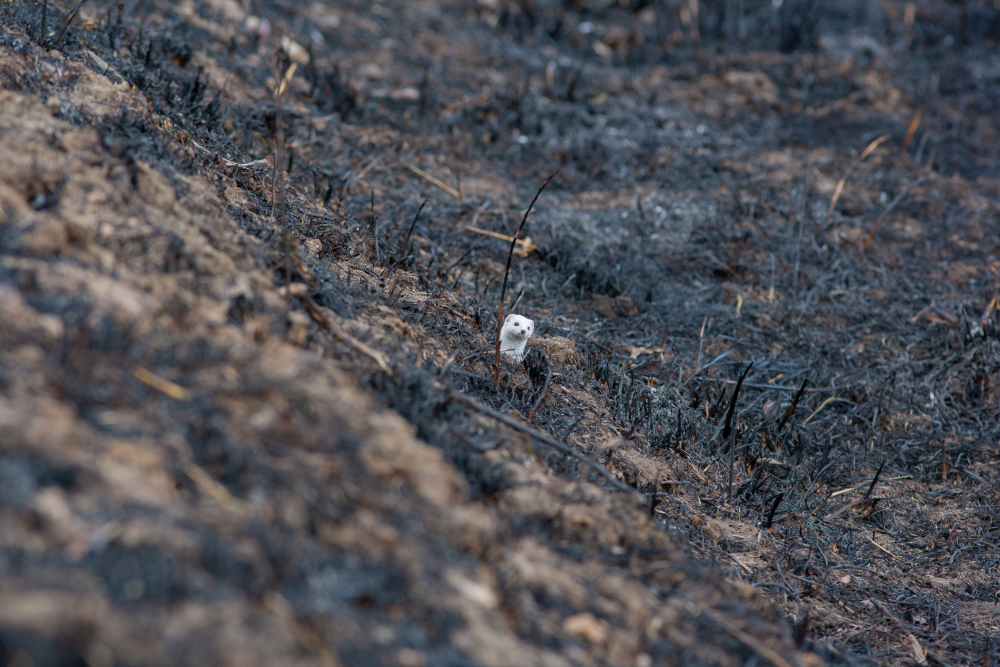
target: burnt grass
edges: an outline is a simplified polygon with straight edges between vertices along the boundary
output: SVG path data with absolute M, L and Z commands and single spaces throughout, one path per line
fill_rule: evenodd
M 0 660 L 3 664 L 644 665 L 997 664 L 1000 601 L 1000 7 L 990 2 L 663 1 L 235 2 L 231 0 L 15 1 L 0 5 L 0 292 Z M 542 182 L 558 169 L 524 226 L 531 243 L 512 258 L 505 309 L 536 321 L 525 362 L 493 364 L 496 315 L 510 242 L 480 232 L 512 235 Z

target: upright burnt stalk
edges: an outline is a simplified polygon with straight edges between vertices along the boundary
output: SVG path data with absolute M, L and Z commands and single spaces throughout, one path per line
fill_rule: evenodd
M 864 496 L 865 500 L 866 499 L 870 498 L 873 491 L 877 483 L 885 464 L 884 460 L 880 465 L 880 466 L 873 479 Z
M 740 376 L 736 386 L 726 415 L 725 424 L 722 435 L 724 440 L 729 439 L 731 433 L 733 437 L 730 443 L 730 450 L 728 492 L 728 499 L 731 503 L 735 452 L 735 434 L 732 430 L 732 420 L 735 412 L 735 408 L 742 385 L 748 373 L 753 366 L 753 362 L 750 363 Z
M 425 198 L 421 204 L 409 228 L 402 247 L 396 262 L 395 270 L 398 271 L 408 249 L 410 239 L 422 211 L 429 200 Z
M 39 33 L 39 42 L 41 46 L 45 47 L 46 37 L 47 6 L 47 0 L 43 0 L 41 18 Z
M 805 379 L 781 421 L 778 424 L 777 431 L 779 435 L 790 419 L 802 396 L 805 390 L 809 380 Z
M 68 15 L 62 28 L 52 46 L 53 49 L 58 48 L 67 30 L 86 0 L 81 0 Z
M 275 155 L 273 167 L 272 211 L 282 230 L 282 248 L 284 264 L 286 301 L 286 307 L 290 308 L 291 293 L 290 289 L 292 264 L 290 231 L 287 222 L 287 208 L 284 193 L 283 173 L 280 166 L 282 162 L 282 152 L 285 146 L 285 136 L 282 117 L 283 97 L 286 83 L 290 78 L 290 73 L 294 73 L 295 62 L 289 66 L 289 70 L 282 75 L 280 65 L 283 51 L 279 51 L 278 61 L 275 68 L 277 83 L 274 94 L 276 106 L 275 125 Z M 273 210 L 277 204 L 278 211 Z
M 529 215 L 534 205 L 542 192 L 552 179 L 558 174 L 559 169 L 548 177 L 535 195 L 526 211 L 516 232 L 511 241 L 511 245 L 508 254 L 498 309 L 497 322 L 497 329 L 495 347 L 495 361 L 496 367 L 494 381 L 497 386 L 499 385 L 500 355 L 500 334 L 504 319 L 503 310 L 506 291 L 508 283 L 509 272 L 511 267 L 512 255 L 517 241 Z

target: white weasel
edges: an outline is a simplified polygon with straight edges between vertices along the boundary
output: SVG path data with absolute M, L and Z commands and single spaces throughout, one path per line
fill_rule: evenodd
M 526 343 L 533 333 L 534 322 L 522 315 L 512 314 L 506 317 L 500 333 L 500 351 L 517 362 L 521 362 Z

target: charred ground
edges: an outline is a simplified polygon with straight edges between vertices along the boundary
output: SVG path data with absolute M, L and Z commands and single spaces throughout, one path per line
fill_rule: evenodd
M 213 2 L 12 2 L 0 8 L 0 411 L 0 655 L 7 664 L 458 664 L 996 664 L 1000 301 L 999 11 L 992 3 L 656 2 L 253 3 Z M 508 243 L 466 228 L 511 235 L 542 180 L 559 168 L 525 226 L 534 247 L 514 258 L 506 307 L 536 320 L 535 352 L 494 386 L 491 345 Z M 275 179 L 275 137 L 285 136 Z

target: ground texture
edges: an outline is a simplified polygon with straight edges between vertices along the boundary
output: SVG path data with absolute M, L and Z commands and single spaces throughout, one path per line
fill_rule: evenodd
M 5 665 L 549 665 L 997 665 L 1000 586 L 1000 6 L 993 2 L 762 0 L 351 2 L 148 0 L 73 2 L 0 2 L 0 662 Z M 536 321 L 524 363 L 494 362 L 497 308 L 506 284 L 504 308 Z M 530 213 L 505 278 L 510 239 L 543 181 L 558 170 Z

